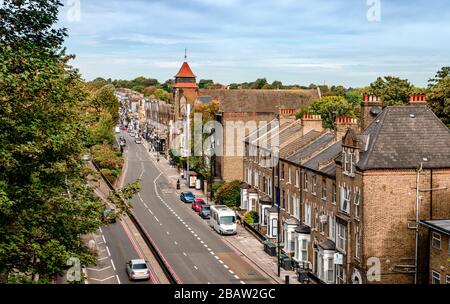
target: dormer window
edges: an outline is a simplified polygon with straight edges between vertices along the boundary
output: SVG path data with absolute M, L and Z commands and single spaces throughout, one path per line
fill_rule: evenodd
M 355 175 L 355 171 L 356 159 L 355 150 L 352 148 L 343 147 L 343 158 L 344 164 L 343 169 L 343 173 L 347 175 L 353 176 Z

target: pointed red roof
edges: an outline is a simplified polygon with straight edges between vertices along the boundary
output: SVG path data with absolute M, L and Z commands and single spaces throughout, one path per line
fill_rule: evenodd
M 185 61 L 180 69 L 178 73 L 175 77 L 185 77 L 189 78 L 190 77 L 194 78 L 197 76 L 195 75 L 194 75 L 187 61 Z

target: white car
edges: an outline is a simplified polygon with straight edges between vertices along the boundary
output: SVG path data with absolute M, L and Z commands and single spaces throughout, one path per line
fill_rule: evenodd
M 142 144 L 142 136 L 136 136 L 135 141 L 136 144 Z
M 145 260 L 141 259 L 134 259 L 126 263 L 126 271 L 128 276 L 130 280 L 149 280 L 150 278 L 150 271 Z
M 120 133 L 121 131 L 119 126 L 116 126 L 115 129 L 115 133 Z

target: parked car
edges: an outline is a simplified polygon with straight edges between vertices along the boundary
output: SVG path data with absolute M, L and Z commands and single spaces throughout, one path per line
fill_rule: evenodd
M 135 141 L 136 144 L 142 144 L 142 139 L 143 141 L 142 136 L 136 136 Z
M 126 271 L 128 276 L 130 280 L 149 280 L 150 278 L 150 271 L 145 260 L 141 259 L 133 259 L 126 263 Z
M 209 219 L 210 215 L 210 205 L 202 205 L 198 214 L 200 214 L 198 215 L 204 219 Z
M 119 126 L 116 126 L 115 129 L 115 133 L 120 133 L 121 131 Z
M 192 201 L 192 206 L 191 206 L 194 211 L 196 212 L 200 212 L 201 206 L 206 204 L 204 200 L 201 198 L 195 198 L 193 202 Z
M 115 210 L 113 209 L 108 208 L 104 210 L 102 216 L 102 221 L 106 223 L 116 223 L 116 221 L 117 215 Z
M 187 191 L 180 193 L 180 200 L 185 203 L 191 203 L 195 200 L 195 196 L 192 192 L 188 191 Z

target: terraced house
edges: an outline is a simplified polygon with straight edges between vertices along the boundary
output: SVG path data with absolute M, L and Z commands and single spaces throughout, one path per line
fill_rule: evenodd
M 448 219 L 450 215 L 450 130 L 428 109 L 424 96 L 412 96 L 409 105 L 383 108 L 379 97 L 366 95 L 362 104 L 360 123 L 350 118 L 338 118 L 335 130 L 322 130 L 319 117 L 303 116 L 301 137 L 298 132 L 290 141 L 280 140 L 279 152 L 280 156 L 279 168 L 274 169 L 275 191 L 265 193 L 251 177 L 260 172 L 269 177 L 269 168 L 261 169 L 249 152 L 259 147 L 247 138 L 246 143 L 248 155 L 244 158 L 244 171 L 247 185 L 243 187 L 247 193 L 258 192 L 256 205 L 265 207 L 254 209 L 259 212 L 262 231 L 273 242 L 277 241 L 278 207 L 272 204 L 272 193 L 280 192 L 280 239 L 284 252 L 297 262 L 298 267 L 308 271 L 311 280 L 318 283 L 409 283 L 430 281 L 420 250 L 416 255 L 417 220 L 431 220 Z M 427 248 L 428 239 L 418 238 L 418 249 Z M 280 128 L 280 138 L 289 131 Z M 417 219 L 415 206 L 419 206 Z

